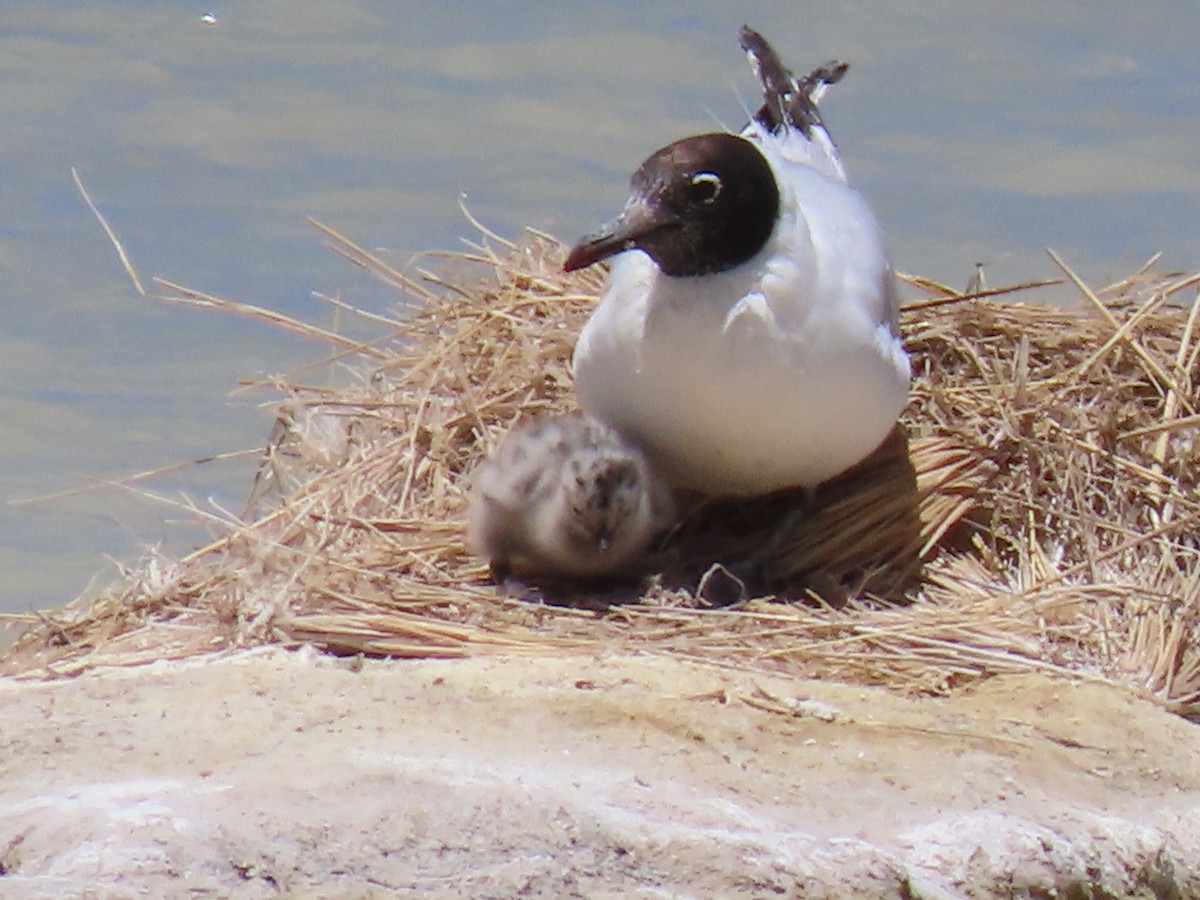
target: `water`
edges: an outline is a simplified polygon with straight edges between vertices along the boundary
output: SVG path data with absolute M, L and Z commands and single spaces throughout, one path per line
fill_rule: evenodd
M 848 78 L 831 92 L 825 111 L 852 174 L 886 224 L 899 268 L 962 285 L 980 260 L 991 283 L 1057 274 L 1042 249 L 1051 245 L 1092 281 L 1121 276 L 1158 249 L 1172 268 L 1199 267 L 1200 64 L 1194 51 L 1200 5 L 1180 2 L 1067 4 L 960 2 L 721 3 L 489 4 L 331 0 L 200 5 L 11 1 L 0 16 L 0 185 L 0 416 L 0 610 L 24 610 L 63 602 L 116 574 L 106 556 L 126 562 L 159 541 L 177 551 L 203 538 L 183 511 L 101 483 L 143 470 L 261 444 L 272 421 L 266 393 L 230 395 L 240 378 L 283 372 L 321 357 L 322 347 L 246 319 L 159 304 L 137 296 L 70 178 L 75 165 L 141 273 L 321 322 L 330 314 L 310 293 L 334 293 L 369 309 L 388 309 L 396 298 L 329 252 L 304 217 L 312 215 L 400 263 L 416 250 L 452 248 L 472 231 L 457 206 L 463 192 L 473 213 L 504 235 L 529 225 L 572 239 L 617 211 L 629 173 L 652 149 L 689 133 L 741 125 L 756 88 L 735 41 L 742 19 L 763 31 L 797 69 L 837 56 L 854 63 Z M 158 494 L 236 510 L 247 489 L 253 462 L 199 465 L 141 483 Z M 69 497 L 12 504 L 65 489 L 84 490 Z

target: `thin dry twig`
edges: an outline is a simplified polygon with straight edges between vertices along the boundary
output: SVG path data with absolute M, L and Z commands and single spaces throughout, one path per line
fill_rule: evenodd
M 75 184 L 85 202 L 101 226 L 113 246 L 122 265 L 139 295 L 145 297 L 146 292 L 136 270 L 117 235 L 91 198 L 76 167 L 72 166 L 71 173 Z

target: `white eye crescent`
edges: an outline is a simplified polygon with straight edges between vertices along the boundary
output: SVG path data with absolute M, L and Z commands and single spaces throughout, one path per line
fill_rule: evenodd
M 722 183 L 720 177 L 711 172 L 701 172 L 692 177 L 691 183 L 697 194 L 705 204 L 711 204 L 719 195 L 722 189 Z

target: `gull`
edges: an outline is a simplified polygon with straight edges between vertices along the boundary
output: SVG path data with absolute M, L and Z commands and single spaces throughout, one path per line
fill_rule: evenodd
M 674 508 L 670 490 L 640 450 L 603 423 L 577 414 L 525 420 L 506 435 L 495 454 L 473 472 L 466 544 L 474 553 L 488 559 L 498 580 L 511 573 L 558 578 L 602 578 L 633 574 L 652 542 L 672 524 Z
M 899 333 L 896 284 L 882 229 L 862 194 L 851 185 L 816 104 L 828 86 L 840 80 L 848 66 L 834 61 L 797 80 L 761 35 L 745 26 L 739 39 L 763 88 L 764 103 L 741 133 L 713 133 L 684 138 L 653 153 L 632 176 L 630 198 L 617 218 L 580 240 L 568 253 L 563 269 L 571 272 L 613 256 L 608 290 L 580 333 L 573 359 L 576 392 L 583 410 L 638 445 L 673 486 L 716 495 L 753 495 L 824 482 L 863 460 L 885 439 L 907 402 L 911 366 Z

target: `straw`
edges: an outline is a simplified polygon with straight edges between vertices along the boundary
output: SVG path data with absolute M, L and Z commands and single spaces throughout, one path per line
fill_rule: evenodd
M 412 657 L 636 651 L 743 669 L 883 685 L 906 692 L 944 693 L 998 674 L 1037 672 L 1120 683 L 1183 715 L 1200 716 L 1200 654 L 1196 653 L 1199 418 L 1193 404 L 1200 344 L 1195 316 L 1175 302 L 1197 277 L 1155 272 L 1156 258 L 1127 278 L 1100 290 L 1087 286 L 1057 254 L 1053 259 L 1081 293 L 1079 310 L 1037 304 L 1038 279 L 969 296 L 911 275 L 901 324 L 916 372 L 911 402 L 896 432 L 872 458 L 821 489 L 747 500 L 693 501 L 646 582 L 591 591 L 498 588 L 463 545 L 466 476 L 519 418 L 574 410 L 570 365 L 573 343 L 604 285 L 602 271 L 562 274 L 563 245 L 532 230 L 513 243 L 486 232 L 459 254 L 436 254 L 402 268 L 317 223 L 334 251 L 398 291 L 397 310 L 387 314 L 331 300 L 337 310 L 381 331 L 376 341 L 351 341 L 329 329 L 156 279 L 164 299 L 265 320 L 329 346 L 342 386 L 308 384 L 311 363 L 274 383 L 282 398 L 242 517 L 212 516 L 215 540 L 178 560 L 151 553 L 109 587 L 34 618 L 7 617 L 25 632 L 0 660 L 2 670 L 26 677 L 58 677 L 99 665 L 130 665 L 265 643 L 314 644 L 334 652 Z

